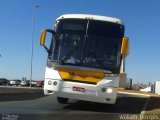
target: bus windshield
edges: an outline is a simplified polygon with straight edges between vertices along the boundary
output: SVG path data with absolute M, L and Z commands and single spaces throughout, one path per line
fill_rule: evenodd
M 121 42 L 124 35 L 124 26 L 119 24 L 114 23 L 105 21 L 90 20 L 76 19 L 64 19 L 57 21 L 55 29 L 55 31 L 57 35 L 57 41 L 55 44 L 52 40 L 52 44 L 56 47 L 52 47 L 53 53 L 52 57 L 52 61 L 57 61 L 61 63 L 62 64 L 67 64 L 79 66 L 84 66 L 88 67 L 99 68 L 112 71 L 112 73 L 117 73 L 120 67 L 121 59 L 120 48 L 121 50 Z

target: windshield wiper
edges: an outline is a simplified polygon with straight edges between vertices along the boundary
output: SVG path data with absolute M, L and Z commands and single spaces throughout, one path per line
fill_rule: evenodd
M 64 64 L 65 63 L 65 59 L 66 61 L 70 56 L 71 58 L 71 56 L 74 51 L 74 50 L 78 48 L 80 44 L 80 39 L 75 47 L 74 47 L 65 55 L 64 56 L 60 61 L 60 64 Z
M 102 69 L 106 69 L 106 68 L 103 63 L 103 62 L 99 60 L 97 56 L 93 50 L 90 50 L 89 53 L 90 54 L 94 57 L 97 63 Z

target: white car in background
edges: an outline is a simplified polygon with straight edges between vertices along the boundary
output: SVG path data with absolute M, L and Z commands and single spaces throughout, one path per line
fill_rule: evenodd
M 31 81 L 31 86 L 36 86 L 37 81 Z
M 9 83 L 9 85 L 16 85 L 16 81 L 15 80 L 11 80 Z
M 21 81 L 19 80 L 10 80 L 9 83 L 10 86 L 15 85 L 17 86 L 21 84 Z
M 21 86 L 29 86 L 30 85 L 29 81 L 25 80 L 27 81 L 22 80 L 24 81 L 21 81 Z

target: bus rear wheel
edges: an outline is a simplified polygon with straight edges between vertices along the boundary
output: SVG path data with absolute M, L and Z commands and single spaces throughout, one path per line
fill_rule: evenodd
M 69 100 L 68 98 L 58 97 L 57 96 L 57 101 L 62 104 L 66 104 Z

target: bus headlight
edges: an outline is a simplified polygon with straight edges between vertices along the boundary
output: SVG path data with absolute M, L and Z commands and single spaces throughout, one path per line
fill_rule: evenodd
M 107 94 L 108 92 L 109 94 L 113 92 L 113 89 L 112 88 L 108 88 L 107 90 Z
M 48 81 L 48 85 L 51 85 L 52 83 L 52 81 Z

